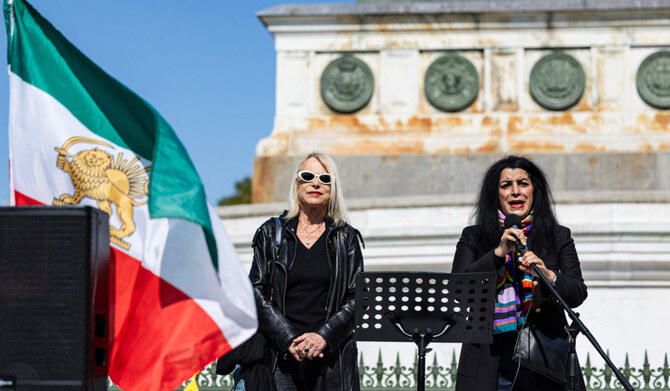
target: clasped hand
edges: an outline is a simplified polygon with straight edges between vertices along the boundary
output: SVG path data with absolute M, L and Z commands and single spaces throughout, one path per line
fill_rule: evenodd
M 323 350 L 327 344 L 324 338 L 318 334 L 313 332 L 308 332 L 294 339 L 289 347 L 289 352 L 299 363 L 305 359 L 311 360 L 317 357 L 319 358 L 323 358 Z

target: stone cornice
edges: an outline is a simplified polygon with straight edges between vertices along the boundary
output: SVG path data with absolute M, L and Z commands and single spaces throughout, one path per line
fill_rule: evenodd
M 504 0 L 461 1 L 414 3 L 337 4 L 281 5 L 258 12 L 257 16 L 267 25 L 270 18 L 295 17 L 363 16 L 440 14 L 529 13 L 562 12 L 591 12 L 614 11 L 652 11 L 666 9 L 670 9 L 670 0 L 616 0 L 612 1 L 596 0 L 563 0 L 559 1 L 547 0 Z

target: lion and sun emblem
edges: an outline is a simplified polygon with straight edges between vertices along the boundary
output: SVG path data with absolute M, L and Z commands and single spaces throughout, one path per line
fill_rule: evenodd
M 68 152 L 69 148 L 78 143 L 89 143 L 113 149 L 111 145 L 101 141 L 80 137 L 72 137 L 66 141 L 61 148 L 54 148 L 58 153 L 56 167 L 68 173 L 75 190 L 72 195 L 65 193 L 53 199 L 53 205 L 63 206 L 76 205 L 84 198 L 96 200 L 99 208 L 111 216 L 113 204 L 116 209 L 116 215 L 122 226 L 117 228 L 110 225 L 110 241 L 126 250 L 130 249 L 130 243 L 123 240 L 135 231 L 136 225 L 133 216 L 133 207 L 143 205 L 147 202 L 149 180 L 148 173 L 151 167 L 142 167 L 137 156 L 129 161 L 123 158 L 123 153 L 118 153 L 116 157 L 102 149 L 95 147 L 79 151 L 73 155 Z

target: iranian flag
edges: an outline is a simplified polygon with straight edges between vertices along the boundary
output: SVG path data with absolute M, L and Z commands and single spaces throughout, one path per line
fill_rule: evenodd
M 5 0 L 4 9 L 8 38 L 8 55 L 10 87 L 10 189 L 12 205 L 33 205 L 94 206 L 110 214 L 111 267 L 110 304 L 114 309 L 113 340 L 108 353 L 110 378 L 124 390 L 172 390 L 200 369 L 249 338 L 257 329 L 256 310 L 250 283 L 218 216 L 207 203 L 202 183 L 187 153 L 173 130 L 153 107 L 106 73 L 86 57 L 24 0 Z

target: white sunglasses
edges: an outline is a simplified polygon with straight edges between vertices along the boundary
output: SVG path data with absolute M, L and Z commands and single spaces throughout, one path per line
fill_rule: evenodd
M 309 171 L 300 171 L 297 175 L 299 179 L 305 182 L 311 182 L 316 178 L 318 177 L 319 182 L 326 185 L 331 184 L 332 179 L 330 174 L 323 174 L 317 175 Z

